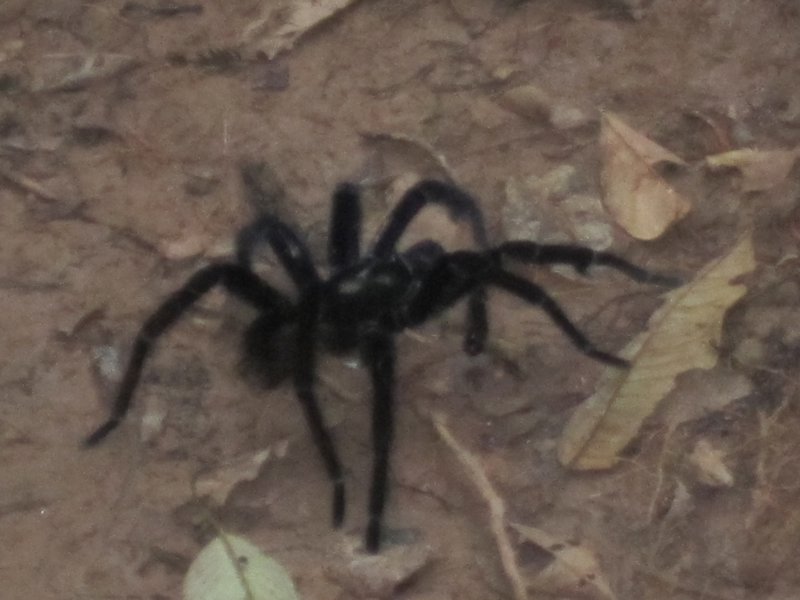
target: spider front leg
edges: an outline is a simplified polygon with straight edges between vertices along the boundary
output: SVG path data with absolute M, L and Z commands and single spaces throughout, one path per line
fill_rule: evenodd
M 192 305 L 215 286 L 221 284 L 231 293 L 267 313 L 274 314 L 278 318 L 290 319 L 292 315 L 291 303 L 284 296 L 259 279 L 252 271 L 238 264 L 223 263 L 209 265 L 199 270 L 179 289 L 170 296 L 145 322 L 136 336 L 131 356 L 117 393 L 110 418 L 85 439 L 84 446 L 94 446 L 116 428 L 129 410 L 133 394 L 138 384 L 145 361 L 149 355 L 156 340 L 180 319 Z
M 610 252 L 596 251 L 584 246 L 561 244 L 540 244 L 528 241 L 508 241 L 491 250 L 491 255 L 500 258 L 507 258 L 527 264 L 545 265 L 550 264 L 561 264 L 570 265 L 581 274 L 585 275 L 591 266 L 604 266 L 618 271 L 638 282 L 670 287 L 676 287 L 682 284 L 681 278 L 651 272 L 632 263 Z
M 483 289 L 487 286 L 498 287 L 533 305 L 539 306 L 580 351 L 593 359 L 622 368 L 629 366 L 627 361 L 597 348 L 568 317 L 553 298 L 537 285 L 502 269 L 492 252 L 486 253 L 459 251 L 442 257 L 426 276 L 416 295 L 406 306 L 404 326 L 414 326 L 443 311 L 453 305 L 478 288 Z
M 366 532 L 365 546 L 368 552 L 375 553 L 380 550 L 383 515 L 387 498 L 390 450 L 394 434 L 394 408 L 393 404 L 394 384 L 395 348 L 390 334 L 382 332 L 371 332 L 365 336 L 362 346 L 362 353 L 372 381 L 373 393 L 372 433 L 374 452 L 374 461 L 368 508 L 369 520 Z
M 387 226 L 378 239 L 373 250 L 374 255 L 380 258 L 385 258 L 395 251 L 397 243 L 412 221 L 422 209 L 431 204 L 438 204 L 446 208 L 454 219 L 465 218 L 470 224 L 474 241 L 480 250 L 485 250 L 488 246 L 488 238 L 482 213 L 475 199 L 467 192 L 452 184 L 434 180 L 423 180 L 415 185 L 406 192 L 390 215 Z M 468 302 L 464 350 L 472 356 L 483 352 L 488 334 L 488 320 L 486 308 L 486 290 L 477 285 L 472 291 Z
M 539 286 L 533 283 L 502 270 L 498 269 L 491 274 L 489 281 L 494 285 L 509 292 L 523 300 L 539 307 L 548 315 L 553 322 L 570 340 L 576 348 L 589 357 L 601 362 L 622 368 L 629 368 L 629 361 L 601 350 L 594 345 L 567 316 L 556 301 Z

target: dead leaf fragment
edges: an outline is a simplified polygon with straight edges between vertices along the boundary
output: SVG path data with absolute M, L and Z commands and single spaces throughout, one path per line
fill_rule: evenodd
M 262 14 L 247 26 L 241 35 L 244 43 L 253 45 L 255 50 L 263 52 L 271 60 L 281 52 L 291 49 L 301 36 L 355 2 L 357 0 L 294 0 L 285 2 L 265 2 Z
M 523 566 L 523 576 L 528 589 L 559 596 L 595 600 L 612 600 L 616 598 L 601 570 L 594 553 L 584 546 L 558 539 L 537 528 L 509 522 L 509 527 L 518 532 L 524 542 L 532 543 L 553 558 L 543 568 L 527 569 Z
M 691 207 L 690 203 L 670 186 L 653 167 L 660 163 L 686 165 L 681 158 L 631 128 L 614 114 L 605 112 L 601 119 L 600 144 L 603 158 L 602 182 L 604 193 L 604 204 L 619 225 L 636 239 L 649 240 L 657 238 L 673 223 L 687 214 Z
M 800 154 L 800 148 L 792 150 L 758 150 L 744 148 L 706 157 L 706 164 L 709 169 L 716 170 L 727 168 L 735 168 L 742 174 L 742 191 L 749 192 L 766 190 L 776 186 L 786 179 Z
M 194 486 L 196 495 L 202 497 L 208 497 L 214 506 L 223 506 L 233 489 L 242 482 L 254 480 L 259 474 L 265 462 L 277 451 L 271 446 L 253 454 L 238 458 L 232 461 L 198 477 Z
M 720 339 L 723 319 L 727 309 L 746 293 L 745 285 L 729 283 L 735 278 L 754 269 L 755 265 L 751 234 L 747 234 L 728 254 L 706 266 L 692 282 L 670 293 L 665 304 L 651 317 L 647 330 L 631 342 L 620 354 L 632 362 L 632 367 L 626 371 L 608 368 L 601 379 L 597 392 L 577 409 L 568 423 L 559 441 L 558 456 L 561 463 L 573 469 L 586 470 L 611 468 L 619 461 L 618 455 L 638 432 L 642 424 L 673 388 L 677 375 L 692 369 L 711 369 L 717 362 L 716 345 Z
M 503 93 L 498 99 L 499 104 L 510 111 L 520 116 L 535 120 L 546 120 L 557 129 L 572 129 L 586 125 L 592 120 L 591 116 L 579 108 L 564 103 L 556 99 L 539 87 L 531 84 L 527 84 L 509 90 Z
M 158 244 L 162 255 L 169 260 L 184 260 L 195 257 L 200 255 L 209 244 L 207 237 L 200 234 L 190 234 L 179 239 L 165 240 Z
M 701 439 L 695 445 L 689 457 L 689 461 L 693 468 L 695 476 L 699 482 L 711 487 L 731 487 L 734 482 L 734 477 L 730 470 L 724 462 L 725 455 L 720 449 L 716 448 L 707 440 Z
M 379 554 L 364 553 L 362 537 L 345 536 L 342 541 L 338 562 L 325 568 L 326 575 L 349 593 L 349 597 L 360 598 L 391 598 L 399 595 L 399 591 L 430 565 L 434 559 L 432 547 L 423 543 L 393 545 L 386 548 Z

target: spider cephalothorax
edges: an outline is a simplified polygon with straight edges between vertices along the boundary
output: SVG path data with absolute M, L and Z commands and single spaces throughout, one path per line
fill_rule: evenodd
M 143 366 L 155 340 L 173 325 L 199 298 L 218 284 L 235 296 L 253 305 L 260 312 L 245 334 L 245 349 L 252 363 L 267 363 L 275 347 L 268 342 L 274 337 L 293 345 L 284 353 L 291 356 L 291 374 L 300 403 L 333 487 L 333 526 L 343 523 L 345 504 L 343 470 L 329 430 L 324 422 L 315 391 L 315 368 L 320 345 L 334 351 L 359 350 L 372 382 L 373 404 L 372 431 L 374 460 L 365 546 L 371 553 L 379 550 L 393 430 L 394 398 L 395 334 L 426 321 L 460 301 L 468 301 L 464 350 L 472 355 L 482 351 L 488 332 L 486 289 L 496 287 L 541 308 L 581 352 L 599 361 L 625 368 L 627 361 L 594 347 L 543 288 L 506 270 L 505 263 L 536 264 L 568 264 L 584 275 L 592 265 L 610 266 L 637 281 L 666 286 L 678 285 L 677 279 L 651 273 L 615 255 L 575 245 L 544 245 L 526 241 L 509 241 L 489 247 L 481 212 L 472 196 L 452 184 L 429 180 L 418 183 L 407 192 L 389 216 L 387 225 L 368 252 L 361 253 L 361 210 L 358 188 L 350 183 L 339 186 L 333 196 L 328 249 L 329 277 L 321 278 L 307 248 L 294 231 L 274 216 L 264 215 L 239 233 L 235 260 L 203 266 L 144 322 L 137 337 L 109 419 L 85 440 L 88 446 L 95 445 L 117 426 L 127 412 Z M 455 218 L 469 221 L 476 249 L 448 252 L 435 241 L 424 241 L 400 251 L 396 245 L 418 211 L 430 204 L 442 205 Z M 252 268 L 253 251 L 264 242 L 270 247 L 298 290 L 295 302 L 259 277 Z

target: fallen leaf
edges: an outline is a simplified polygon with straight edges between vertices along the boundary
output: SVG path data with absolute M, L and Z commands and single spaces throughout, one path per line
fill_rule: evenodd
M 642 424 L 674 387 L 677 375 L 692 369 L 711 369 L 717 362 L 716 346 L 720 338 L 725 311 L 747 292 L 745 285 L 729 283 L 735 278 L 754 269 L 755 263 L 751 235 L 747 233 L 729 253 L 706 266 L 692 282 L 670 293 L 665 304 L 651 318 L 647 330 L 631 342 L 620 354 L 632 362 L 632 367 L 627 370 L 608 368 L 604 373 L 596 393 L 577 409 L 568 423 L 559 441 L 558 456 L 562 464 L 573 469 L 585 470 L 610 468 L 618 462 L 618 455 L 638 432 Z
M 774 187 L 786 179 L 800 154 L 800 148 L 792 150 L 769 150 L 739 149 L 710 156 L 706 158 L 706 164 L 709 169 L 716 170 L 727 168 L 735 168 L 742 174 L 742 191 L 746 192 L 761 191 Z
M 255 50 L 263 52 L 270 60 L 282 52 L 291 49 L 301 36 L 349 6 L 357 0 L 286 0 L 282 2 L 264 2 L 261 16 L 253 20 L 242 33 L 243 43 L 253 46 Z
M 183 600 L 241 600 L 246 598 L 252 600 L 299 600 L 291 578 L 285 569 L 276 561 L 263 553 L 249 541 L 241 537 L 220 532 L 219 536 L 209 543 L 194 560 L 190 566 L 183 583 Z
M 594 553 L 584 546 L 568 541 L 560 540 L 537 528 L 509 522 L 509 527 L 518 532 L 524 543 L 532 543 L 552 558 L 543 567 L 540 560 L 535 561 L 533 568 L 522 566 L 524 580 L 528 589 L 569 598 L 577 598 L 595 600 L 612 600 L 616 597 L 602 573 Z
M 649 240 L 657 238 L 673 223 L 687 214 L 691 207 L 690 203 L 667 183 L 653 167 L 660 163 L 686 165 L 681 158 L 634 130 L 613 114 L 607 112 L 602 115 L 601 123 L 600 142 L 603 158 L 602 183 L 604 192 L 603 203 L 619 225 L 632 236 L 638 239 Z

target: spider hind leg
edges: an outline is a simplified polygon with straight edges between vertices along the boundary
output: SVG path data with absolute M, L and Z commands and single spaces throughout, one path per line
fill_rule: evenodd
M 263 310 L 280 313 L 288 312 L 290 304 L 284 296 L 262 281 L 249 269 L 238 264 L 226 263 L 218 263 L 206 266 L 197 271 L 184 285 L 167 298 L 153 314 L 146 320 L 137 334 L 129 361 L 115 399 L 110 418 L 85 439 L 84 446 L 89 447 L 96 445 L 118 426 L 129 410 L 132 398 L 137 386 L 146 360 L 151 353 L 155 341 L 168 330 L 203 296 L 218 284 L 222 284 L 229 292 Z

